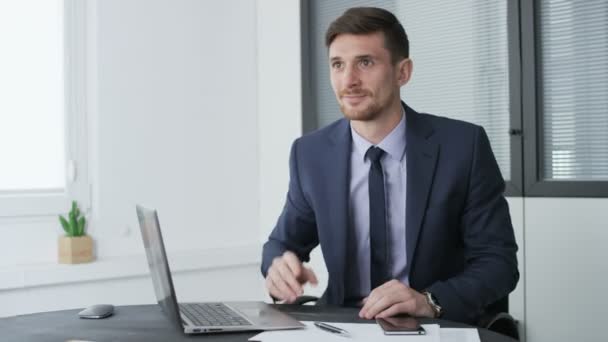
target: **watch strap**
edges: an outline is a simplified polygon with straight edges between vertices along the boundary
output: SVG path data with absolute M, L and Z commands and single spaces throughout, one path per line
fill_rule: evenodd
M 434 318 L 438 318 L 442 315 L 443 311 L 443 310 L 435 296 L 431 293 L 427 291 L 424 291 L 423 294 L 426 298 L 427 302 L 432 309 L 434 313 Z

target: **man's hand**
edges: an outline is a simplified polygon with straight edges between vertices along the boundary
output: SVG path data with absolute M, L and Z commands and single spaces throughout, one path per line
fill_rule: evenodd
M 267 272 L 266 283 L 266 287 L 270 295 L 289 304 L 294 302 L 298 296 L 303 294 L 302 284 L 309 282 L 315 287 L 318 282 L 315 274 L 311 269 L 304 267 L 302 263 L 293 252 L 287 251 L 280 257 L 275 257 Z
M 434 311 L 428 303 L 424 295 L 405 285 L 397 280 L 393 279 L 374 289 L 363 301 L 364 304 L 359 314 L 360 318 L 370 319 L 388 317 L 403 313 L 418 317 L 434 317 Z

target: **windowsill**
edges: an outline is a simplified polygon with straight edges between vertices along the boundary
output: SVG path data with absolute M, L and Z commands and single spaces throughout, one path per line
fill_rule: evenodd
M 21 265 L 0 268 L 0 291 L 21 289 L 34 287 L 115 279 L 150 276 L 145 255 L 135 255 L 106 258 L 83 264 L 72 264 L 72 265 L 53 263 Z M 176 273 L 209 269 L 255 265 L 259 265 L 261 258 L 261 250 L 258 244 L 243 245 L 197 251 L 189 251 L 169 253 L 170 265 L 172 273 Z

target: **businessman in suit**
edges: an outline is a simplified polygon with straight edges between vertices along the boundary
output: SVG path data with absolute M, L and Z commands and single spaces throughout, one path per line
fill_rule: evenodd
M 328 126 L 299 138 L 292 145 L 290 159 L 290 182 L 285 206 L 263 249 L 262 272 L 266 280 L 266 287 L 272 297 L 290 303 L 303 293 L 302 284 L 317 282 L 314 271 L 301 263 L 308 261 L 311 250 L 320 244 L 329 275 L 328 286 L 321 300 L 325 304 L 359 306 L 361 317 L 370 319 L 405 313 L 422 317 L 439 317 L 473 324 L 489 305 L 504 297 L 514 289 L 519 277 L 516 256 L 517 247 L 506 201 L 503 195 L 505 185 L 483 127 L 464 122 L 417 112 L 401 101 L 399 89 L 409 81 L 412 71 L 408 39 L 399 21 L 388 11 L 376 8 L 351 8 L 332 23 L 326 34 L 332 86 L 344 117 Z

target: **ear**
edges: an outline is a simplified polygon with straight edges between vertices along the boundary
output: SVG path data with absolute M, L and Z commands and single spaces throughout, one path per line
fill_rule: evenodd
M 397 63 L 397 68 L 398 76 L 397 80 L 400 87 L 406 84 L 410 79 L 412 73 L 413 67 L 413 63 L 411 59 L 409 58 L 405 58 Z

